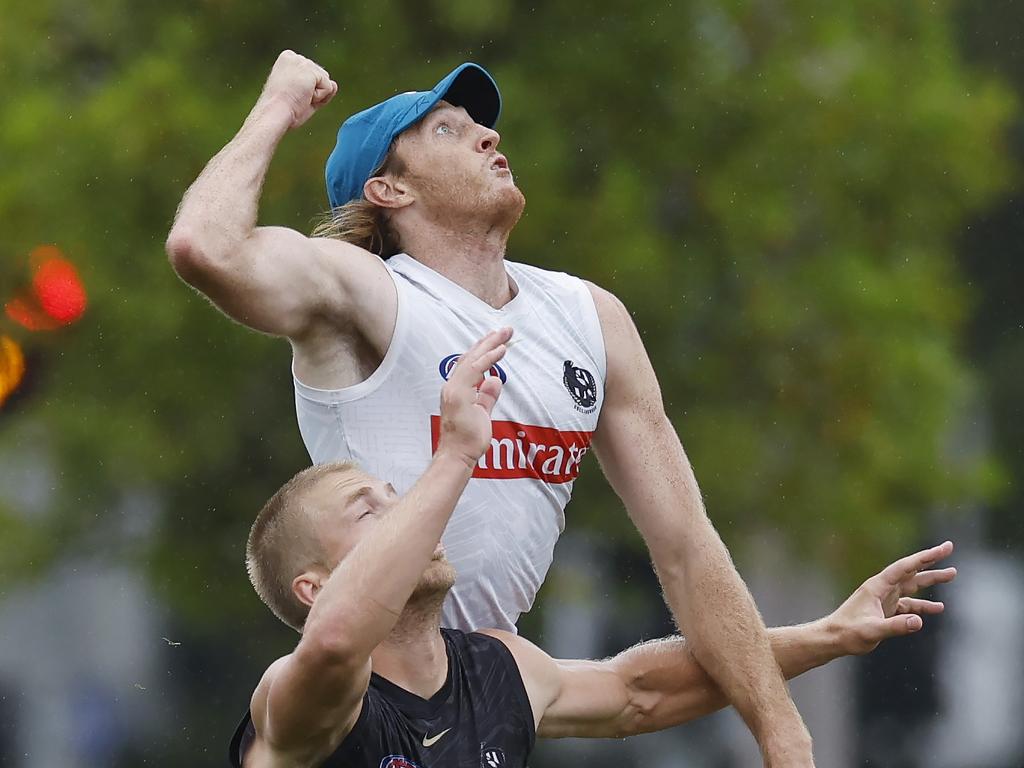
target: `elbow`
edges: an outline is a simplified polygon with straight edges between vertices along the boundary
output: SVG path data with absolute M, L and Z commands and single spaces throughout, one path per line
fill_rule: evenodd
M 194 282 L 195 277 L 208 269 L 208 263 L 201 239 L 189 226 L 177 223 L 170 232 L 165 243 L 165 251 L 172 266 L 176 273 L 189 283 Z
M 191 285 L 201 288 L 207 282 L 209 277 L 225 270 L 228 252 L 212 238 L 187 223 L 177 222 L 170 232 L 165 243 L 165 251 L 172 267 L 183 280 Z
M 645 692 L 635 689 L 630 689 L 628 703 L 620 715 L 611 726 L 610 738 L 625 738 L 658 730 L 658 717 L 661 707 L 659 706 L 661 697 L 650 692 Z

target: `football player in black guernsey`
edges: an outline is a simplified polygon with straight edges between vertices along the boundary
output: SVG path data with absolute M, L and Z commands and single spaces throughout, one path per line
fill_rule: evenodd
M 293 652 L 269 665 L 229 746 L 232 764 L 249 768 L 512 768 L 524 765 L 537 737 L 622 737 L 669 727 L 722 708 L 727 700 L 689 653 L 684 638 L 676 637 L 641 644 L 604 661 L 555 660 L 525 639 L 508 632 L 484 629 L 470 634 L 439 628 L 441 604 L 456 576 L 440 545 L 441 534 L 479 458 L 491 443 L 490 413 L 501 393 L 501 379 L 484 375 L 504 354 L 513 332 L 508 327 L 488 334 L 461 358 L 441 393 L 441 435 L 432 460 L 415 486 L 400 499 L 387 482 L 367 475 L 350 464 L 323 465 L 304 470 L 280 489 L 259 514 L 248 539 L 247 564 L 255 589 L 277 616 L 302 634 Z M 899 560 L 865 582 L 831 615 L 808 624 L 769 630 L 774 655 L 787 679 L 843 655 L 867 653 L 885 638 L 914 633 L 922 627 L 921 615 L 941 612 L 943 604 L 911 597 L 918 589 L 953 580 L 955 568 L 927 570 L 953 550 L 949 542 Z

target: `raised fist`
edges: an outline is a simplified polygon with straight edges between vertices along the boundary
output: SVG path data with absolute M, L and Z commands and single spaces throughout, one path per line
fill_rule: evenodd
M 491 424 L 491 412 L 501 392 L 502 384 L 499 378 L 485 375 L 505 354 L 512 332 L 511 328 L 503 328 L 486 335 L 461 357 L 441 391 L 441 425 L 438 452 L 449 452 L 472 466 L 489 447 L 492 433 Z
M 278 57 L 265 84 L 260 98 L 260 102 L 282 101 L 291 111 L 292 116 L 291 129 L 297 128 L 303 124 L 321 107 L 330 101 L 337 92 L 338 86 L 330 77 L 327 71 L 311 60 L 290 50 L 285 50 Z

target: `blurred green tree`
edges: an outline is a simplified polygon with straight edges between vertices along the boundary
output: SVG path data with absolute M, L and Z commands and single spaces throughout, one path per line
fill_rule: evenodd
M 292 2 L 141 4 L 107 0 L 76 7 L 41 0 L 8 8 L 0 34 L 2 92 L 0 208 L 7 258 L 19 258 L 41 242 L 55 242 L 79 265 L 93 301 L 81 324 L 46 344 L 46 365 L 33 398 L 0 415 L 0 455 L 47 465 L 53 493 L 35 515 L 14 491 L 0 498 L 0 580 L 19 578 L 70 548 L 139 559 L 178 609 L 218 624 L 255 613 L 241 565 L 244 531 L 263 499 L 307 460 L 294 425 L 287 345 L 234 327 L 176 279 L 163 256 L 163 240 L 184 189 L 243 121 L 279 48 L 292 47 L 323 63 L 342 85 L 337 101 L 282 144 L 263 195 L 262 220 L 305 230 L 325 204 L 321 168 L 342 117 L 395 91 L 426 87 L 460 60 L 475 59 L 492 69 L 504 91 L 503 146 L 529 201 L 508 257 L 581 274 L 616 292 L 632 308 L 661 379 L 669 411 L 695 464 L 714 521 L 734 547 L 769 529 L 836 569 L 857 572 L 906 547 L 930 509 L 976 498 L 991 486 L 992 466 L 985 455 L 963 455 L 954 446 L 972 408 L 974 383 L 959 344 L 970 300 L 953 256 L 951 238 L 965 217 L 1007 186 L 1010 173 L 1001 137 L 1018 105 L 998 79 L 965 66 L 954 44 L 951 11 L 943 4 L 866 2 L 825 8 L 816 3 L 677 2 L 593 3 L 583 15 L 575 5 L 393 0 L 316 9 Z M 612 532 L 632 529 L 592 467 L 569 514 L 570 523 Z M 140 495 L 158 500 L 144 537 L 134 519 Z

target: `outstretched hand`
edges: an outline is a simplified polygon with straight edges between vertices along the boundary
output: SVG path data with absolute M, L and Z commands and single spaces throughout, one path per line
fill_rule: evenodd
M 921 551 L 898 560 L 864 582 L 829 618 L 839 634 L 840 641 L 846 654 L 864 654 L 874 650 L 881 641 L 893 637 L 912 634 L 923 627 L 923 616 L 941 613 L 944 609 L 944 603 L 912 597 L 918 590 L 951 581 L 958 575 L 954 567 L 928 571 L 932 565 L 953 553 L 953 543 L 948 541 L 937 546 Z
M 512 328 L 503 328 L 486 335 L 461 357 L 441 390 L 441 425 L 438 452 L 449 452 L 466 462 L 467 466 L 473 466 L 490 445 L 491 432 L 491 412 L 501 393 L 502 383 L 498 377 L 486 375 L 493 365 L 503 358 L 512 334 Z

